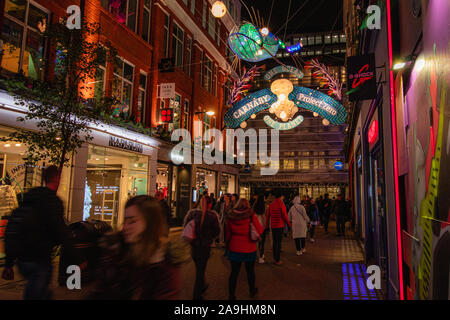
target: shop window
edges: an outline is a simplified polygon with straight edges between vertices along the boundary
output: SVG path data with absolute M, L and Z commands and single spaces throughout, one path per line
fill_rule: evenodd
M 49 20 L 49 11 L 32 1 L 21 0 L 21 1 L 6 0 L 4 9 L 5 9 L 1 36 L 2 50 L 2 55 L 0 55 L 1 63 L 1 67 L 8 72 L 17 73 L 23 71 L 24 75 L 33 79 L 38 80 L 42 79 L 43 75 L 43 59 L 45 55 L 45 42 L 43 37 L 40 32 Z
M 169 106 L 173 111 L 174 118 L 173 119 L 173 123 L 169 124 L 169 132 L 174 131 L 172 130 L 180 129 L 181 125 L 181 96 L 177 94 L 176 94 L 174 99 L 170 99 L 170 103 Z
M 120 58 L 116 58 L 113 79 L 113 96 L 121 102 L 123 106 L 120 106 L 121 116 L 125 118 L 129 117 L 131 111 L 132 103 L 132 99 L 134 75 L 134 67 Z
M 196 176 L 196 184 L 194 194 L 195 192 L 195 200 L 198 201 L 201 196 L 205 193 L 209 194 L 214 193 L 216 196 L 216 172 L 202 169 L 197 169 Z
M 157 168 L 156 184 L 156 188 L 155 192 L 162 192 L 164 199 L 169 205 L 171 209 L 171 216 L 172 220 L 176 218 L 176 204 L 177 194 L 176 196 L 177 187 L 178 167 L 162 163 L 158 163 Z
M 164 23 L 164 34 L 163 53 L 163 57 L 166 58 L 168 57 L 169 53 L 169 47 L 170 29 L 170 16 L 167 14 L 165 14 Z
M 96 219 L 108 222 L 113 228 L 117 228 L 123 221 L 124 206 L 127 200 L 135 196 L 148 194 L 148 157 L 129 152 L 121 151 L 110 148 L 101 147 L 90 145 L 89 148 L 87 169 L 86 176 L 83 220 Z
M 147 74 L 142 72 L 141 71 L 140 76 L 139 87 L 137 111 L 136 120 L 139 123 L 144 123 L 145 119 L 146 105 L 146 101 L 147 81 Z
M 172 55 L 174 56 L 175 60 L 175 65 L 182 70 L 183 66 L 184 44 L 184 32 L 175 22 L 173 26 L 172 51 Z
M 220 191 L 218 196 L 219 198 L 222 194 L 231 193 L 229 194 L 234 194 L 236 191 L 236 177 L 235 175 L 227 174 L 222 174 L 221 178 L 220 187 Z
M 150 42 L 151 19 L 151 0 L 144 0 L 143 10 L 143 26 L 142 37 L 145 41 Z
M 208 91 L 212 93 L 213 71 L 213 63 L 211 59 L 206 55 L 205 59 L 204 84 L 204 88 Z

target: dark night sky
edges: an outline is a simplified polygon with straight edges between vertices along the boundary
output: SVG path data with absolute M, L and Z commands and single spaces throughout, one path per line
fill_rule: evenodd
M 342 30 L 342 4 L 343 0 L 291 0 L 291 4 L 290 17 L 299 9 L 303 7 L 288 24 L 288 29 L 287 34 L 292 33 L 296 33 L 324 31 L 330 31 L 337 18 L 337 22 L 334 30 Z M 272 32 L 276 32 L 280 36 L 284 36 L 284 26 L 287 20 L 288 10 L 290 0 L 240 0 L 247 5 L 250 11 L 253 5 L 255 11 L 258 10 L 265 23 L 268 22 L 273 1 L 274 3 L 269 27 Z M 248 13 L 243 5 L 242 14 L 242 19 L 248 19 Z

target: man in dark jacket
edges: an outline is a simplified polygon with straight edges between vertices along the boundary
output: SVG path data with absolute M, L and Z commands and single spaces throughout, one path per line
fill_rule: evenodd
M 333 211 L 332 211 L 336 218 L 337 231 L 337 235 L 340 236 L 344 236 L 345 234 L 345 222 L 348 215 L 347 202 L 344 200 L 342 195 L 340 194 L 335 202 L 333 206 Z
M 56 166 L 51 166 L 44 170 L 43 175 L 46 186 L 34 188 L 24 195 L 23 201 L 17 212 L 13 212 L 7 227 L 5 241 L 6 261 L 3 278 L 9 280 L 14 279 L 13 267 L 16 261 L 20 272 L 27 280 L 24 296 L 25 300 L 36 300 L 49 299 L 51 295 L 49 287 L 52 277 L 52 250 L 57 245 L 62 245 L 67 254 L 74 258 L 76 262 L 81 262 L 79 257 L 73 249 L 72 235 L 64 220 L 64 212 L 62 200 L 56 195 L 60 180 L 60 172 Z M 85 263 L 80 268 L 85 269 Z
M 328 194 L 325 194 L 324 200 L 322 202 L 322 206 L 323 210 L 322 214 L 323 218 L 323 224 L 325 232 L 326 233 L 328 233 L 328 226 L 331 213 L 331 201 Z

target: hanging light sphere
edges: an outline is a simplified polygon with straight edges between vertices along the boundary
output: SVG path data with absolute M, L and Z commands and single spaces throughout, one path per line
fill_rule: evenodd
M 314 117 L 318 117 L 318 113 L 314 112 L 313 115 Z
M 324 123 L 322 124 L 326 126 L 330 125 L 330 123 L 327 119 L 323 119 L 322 123 Z
M 212 7 L 211 11 L 214 17 L 218 18 L 222 18 L 227 13 L 227 9 L 225 5 L 222 1 L 216 1 L 212 6 Z
M 251 117 L 251 119 L 255 119 L 256 118 L 256 114 L 252 114 Z
M 269 34 L 269 29 L 266 27 L 265 27 L 261 29 L 261 34 L 264 36 L 268 36 Z
M 242 127 L 240 128 L 244 128 L 243 129 L 247 127 L 247 122 L 243 121 L 245 122 L 242 122 L 240 126 Z

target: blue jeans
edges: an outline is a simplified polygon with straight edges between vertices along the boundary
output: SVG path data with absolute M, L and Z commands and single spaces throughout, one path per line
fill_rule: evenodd
M 51 263 L 35 262 L 19 262 L 18 266 L 20 273 L 27 279 L 27 284 L 24 293 L 24 300 L 46 300 L 51 298 L 51 292 L 49 288 L 52 276 L 52 267 Z

